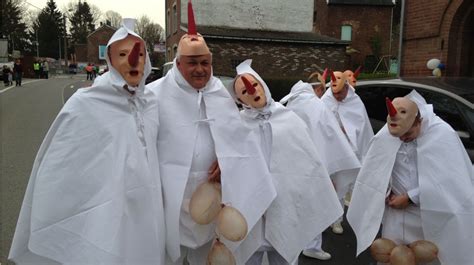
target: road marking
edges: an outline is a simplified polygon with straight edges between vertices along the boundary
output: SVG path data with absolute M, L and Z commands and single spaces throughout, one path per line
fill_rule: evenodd
M 8 87 L 2 90 L 0 90 L 0 94 L 1 94 L 17 86 L 11 86 L 9 87 Z M 29 80 L 31 81 L 22 82 L 22 86 L 23 85 L 36 82 L 41 80 Z

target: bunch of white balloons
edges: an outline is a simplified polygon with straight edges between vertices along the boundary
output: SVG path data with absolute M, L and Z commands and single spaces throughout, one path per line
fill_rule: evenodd
M 437 77 L 441 77 L 442 73 L 441 71 L 444 70 L 445 66 L 439 59 L 433 58 L 434 59 L 430 59 L 427 63 L 427 68 L 431 70 L 432 70 L 432 72 L 433 76 Z

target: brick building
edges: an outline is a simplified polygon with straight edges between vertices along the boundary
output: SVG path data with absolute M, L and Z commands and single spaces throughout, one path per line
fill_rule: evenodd
M 423 0 L 406 1 L 405 14 L 405 23 L 402 47 L 401 76 L 427 76 L 431 75 L 432 70 L 428 69 L 426 64 L 429 59 L 438 58 L 447 67 L 443 71 L 443 75 L 448 76 L 474 76 L 474 50 L 473 46 L 474 40 L 474 1 L 470 0 L 441 0 L 437 1 Z
M 338 69 L 344 68 L 347 63 L 346 46 L 350 43 L 312 32 L 313 0 L 290 0 L 276 6 L 272 0 L 261 1 L 251 6 L 245 6 L 239 2 L 229 0 L 215 1 L 202 0 L 193 2 L 198 30 L 205 38 L 207 43 L 213 54 L 214 66 L 213 70 L 216 75 L 235 76 L 235 66 L 244 60 L 250 58 L 254 60 L 253 67 L 264 77 L 288 77 L 305 79 L 312 71 L 323 71 L 326 66 Z M 171 61 L 175 55 L 180 37 L 185 33 L 187 25 L 186 0 L 166 0 L 167 11 L 166 20 L 166 60 Z M 229 10 L 239 10 L 239 15 L 233 16 L 227 12 L 218 12 L 222 8 Z M 209 10 L 213 12 L 213 16 L 208 16 Z
M 105 47 L 112 36 L 117 29 L 103 23 L 98 29 L 91 33 L 87 37 L 87 44 L 75 44 L 75 51 L 76 61 L 79 63 L 93 63 L 97 65 L 106 64 L 105 58 L 103 58 L 103 54 L 100 55 L 99 46 Z
M 398 39 L 391 37 L 394 26 L 392 22 L 393 13 L 395 5 L 393 0 L 314 0 L 313 31 L 320 34 L 352 42 L 347 50 L 350 58 L 348 67 L 355 69 L 360 65 L 365 65 L 364 69 L 371 71 L 383 55 L 388 57 L 397 55 Z

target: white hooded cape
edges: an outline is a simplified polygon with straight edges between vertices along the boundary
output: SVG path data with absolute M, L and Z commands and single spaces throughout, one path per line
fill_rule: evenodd
M 420 134 L 417 140 L 417 156 L 420 196 L 420 208 L 423 232 L 425 239 L 433 242 L 439 247 L 439 259 L 443 265 L 472 265 L 474 258 L 474 226 L 474 181 L 471 162 L 456 132 L 446 123 L 433 113 L 432 105 L 427 105 L 418 93 L 413 91 L 408 97 L 417 102 L 423 120 Z M 348 212 L 347 218 L 357 237 L 357 255 L 370 246 L 379 229 L 385 209 L 385 198 L 397 152 L 402 142 L 398 138 L 391 135 L 385 125 L 373 139 L 363 165 L 357 178 Z
M 197 90 L 190 86 L 178 70 L 175 62 L 173 67 L 166 76 L 150 84 L 151 90 L 155 92 L 159 106 L 160 130 L 158 140 L 158 146 L 160 161 L 160 169 L 164 191 L 165 211 L 167 229 L 166 246 L 171 259 L 175 260 L 180 257 L 180 248 L 179 225 L 180 211 L 184 192 L 191 166 L 198 126 L 200 104 L 202 100 L 205 106 L 211 134 L 215 145 L 215 149 L 221 172 L 222 203 L 229 203 L 243 214 L 247 222 L 249 231 L 256 223 L 276 196 L 276 192 L 262 154 L 257 146 L 256 139 L 251 130 L 247 129 L 242 122 L 236 105 L 219 79 L 212 77 L 204 88 Z M 230 249 L 234 250 L 240 242 L 235 243 L 229 242 L 221 238 Z
M 244 110 L 240 113 L 248 126 L 258 134 L 262 134 L 260 126 L 269 126 L 270 133 L 261 144 L 263 149 L 267 149 L 265 145 L 272 145 L 267 155 L 268 166 L 277 190 L 277 196 L 265 214 L 265 237 L 284 259 L 290 263 L 294 261 L 307 244 L 344 213 L 339 202 L 326 169 L 312 142 L 307 126 L 297 115 L 280 104 L 273 101 L 268 87 L 258 74 L 250 66 L 252 60 L 246 60 L 237 67 L 237 75 L 249 73 L 259 80 L 265 90 L 267 105 L 261 109 L 254 109 L 244 105 Z M 263 242 L 261 236 L 261 226 L 256 226 L 249 237 L 243 242 L 238 250 L 237 259 L 244 262 L 260 247 Z M 234 87 L 228 89 L 235 99 Z M 260 115 L 267 116 L 265 120 L 259 119 Z
M 369 145 L 371 139 L 374 135 L 365 107 L 359 96 L 355 92 L 353 88 L 348 84 L 349 87 L 347 96 L 341 103 L 335 99 L 331 89 L 328 89 L 321 99 L 329 110 L 333 112 L 338 112 L 342 123 L 346 131 L 347 135 L 353 146 L 360 161 L 362 162 Z
M 311 84 L 300 81 L 291 88 L 291 92 L 280 101 L 284 105 L 287 101 L 287 108 L 293 111 L 304 121 L 310 130 L 312 139 L 319 153 L 322 154 L 321 158 L 330 174 L 343 170 L 356 169 L 361 167 L 360 163 L 353 151 L 345 136 L 341 130 L 333 113 L 329 111 L 322 101 L 316 96 Z
M 164 218 L 156 143 L 158 123 L 156 102 L 151 93 L 144 91 L 144 80 L 151 70 L 147 54 L 145 74 L 133 97 L 123 87 L 125 80 L 109 65 L 110 71 L 97 79 L 91 87 L 78 90 L 66 103 L 53 123 L 42 144 L 35 160 L 20 214 L 9 258 L 19 264 L 163 264 L 165 255 L 164 242 Z M 108 45 L 131 34 L 135 35 L 131 29 L 122 26 L 113 36 Z

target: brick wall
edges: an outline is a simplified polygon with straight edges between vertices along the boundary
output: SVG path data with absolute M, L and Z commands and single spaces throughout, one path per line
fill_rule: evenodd
M 362 65 L 367 55 L 373 55 L 370 43 L 370 39 L 377 36 L 381 41 L 381 55 L 397 55 L 397 46 L 398 40 L 392 40 L 392 44 L 390 48 L 390 32 L 392 7 L 388 6 L 370 6 L 348 5 L 327 5 L 326 0 L 315 0 L 315 7 L 316 19 L 314 19 L 313 30 L 318 33 L 339 39 L 341 38 L 341 25 L 352 25 L 352 42 L 350 46 L 361 52 L 351 55 L 351 64 L 347 67 L 355 68 L 359 65 Z
M 405 14 L 406 18 L 403 46 L 401 76 L 432 76 L 432 71 L 425 66 L 429 59 L 436 58 L 440 59 L 446 66 L 443 75 L 451 76 L 468 75 L 472 76 L 473 62 L 468 56 L 470 47 L 472 46 L 474 26 L 472 23 L 472 13 L 474 9 L 474 2 L 467 0 L 441 0 L 437 1 L 422 0 L 418 1 L 407 1 Z M 471 20 L 467 19 L 471 15 Z
M 225 41 L 213 39 L 207 39 L 208 46 L 213 54 L 213 70 L 216 75 L 220 75 L 235 76 L 235 66 L 242 61 L 246 59 L 253 59 L 252 67 L 263 77 L 294 77 L 306 80 L 309 74 L 317 70 L 322 72 L 326 67 L 334 69 L 344 69 L 347 59 L 344 45 L 287 44 L 287 43 L 246 41 L 248 42 Z

